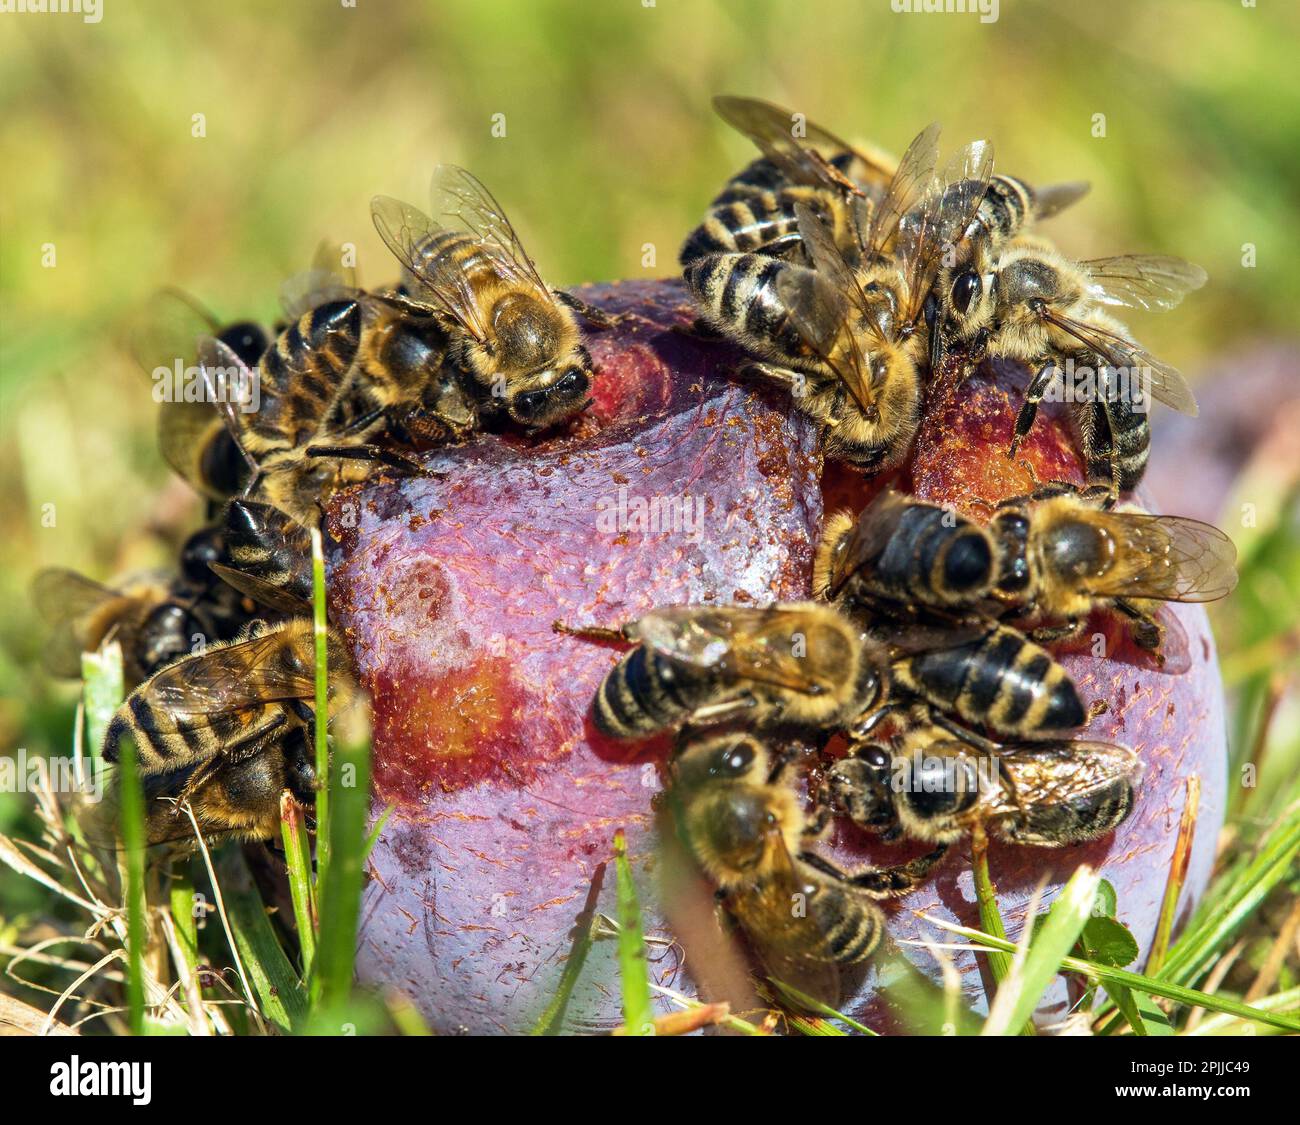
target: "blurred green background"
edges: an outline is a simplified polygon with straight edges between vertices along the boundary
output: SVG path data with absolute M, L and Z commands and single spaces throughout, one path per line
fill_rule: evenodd
M 1195 376 L 1200 362 L 1252 338 L 1293 338 L 1300 222 L 1300 8 L 1266 0 L 1056 3 L 1003 0 L 995 24 L 973 15 L 894 14 L 888 0 L 471 0 L 184 4 L 169 0 L 105 0 L 101 23 L 69 15 L 0 15 L 0 668 L 0 750 L 67 751 L 73 692 L 32 672 L 40 637 L 24 591 L 36 567 L 61 563 L 101 578 L 158 561 L 202 516 L 197 499 L 168 475 L 155 449 L 150 385 L 121 348 L 123 321 L 161 284 L 180 284 L 224 316 L 274 317 L 279 281 L 304 267 L 322 236 L 358 244 L 362 279 L 377 284 L 395 271 L 369 222 L 367 199 L 379 191 L 423 203 L 433 165 L 447 160 L 471 167 L 504 202 L 546 277 L 556 283 L 673 273 L 678 244 L 724 179 L 753 153 L 709 111 L 713 93 L 749 93 L 787 104 L 837 132 L 900 151 L 927 121 L 942 120 L 949 148 L 978 135 L 994 140 L 1000 167 L 1035 181 L 1089 178 L 1093 194 L 1049 227 L 1066 251 L 1081 257 L 1140 250 L 1178 253 L 1205 265 L 1212 283 L 1171 316 L 1135 322 L 1145 341 Z M 21 802 L 0 793 L 0 832 L 20 815 Z M 1255 268 L 1242 267 L 1245 243 L 1256 246 Z M 655 248 L 656 266 L 642 265 L 647 242 Z M 1295 569 L 1288 539 L 1279 565 Z

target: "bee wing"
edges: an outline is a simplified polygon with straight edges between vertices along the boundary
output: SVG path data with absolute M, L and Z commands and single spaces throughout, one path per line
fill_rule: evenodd
M 415 301 L 426 297 L 431 306 L 459 325 L 461 329 L 478 341 L 486 340 L 488 333 L 472 289 L 464 275 L 447 254 L 430 257 L 426 252 L 428 240 L 447 229 L 413 206 L 387 196 L 375 196 L 371 202 L 372 220 L 383 241 L 402 265 L 404 282 L 409 280 Z
M 807 662 L 795 655 L 802 616 L 798 611 L 775 608 L 677 606 L 656 610 L 636 622 L 636 638 L 670 660 L 700 669 L 711 669 L 735 677 L 811 694 L 827 686 L 808 675 Z
M 465 231 L 473 236 L 492 257 L 501 276 L 521 285 L 532 287 L 537 297 L 554 303 L 554 299 L 501 206 L 490 192 L 472 173 L 456 165 L 444 164 L 435 169 L 431 186 L 432 216 L 450 229 Z
M 908 505 L 909 501 L 890 486 L 874 500 L 858 516 L 850 533 L 846 548 L 837 566 L 839 585 L 863 566 L 877 559 L 890 541 L 897 525 L 898 516 Z M 829 591 L 832 597 L 839 590 L 837 585 Z
M 832 165 L 818 147 L 826 148 L 832 153 L 856 150 L 825 130 L 804 121 L 802 139 L 795 135 L 798 115 L 772 103 L 752 98 L 722 95 L 713 99 L 714 109 L 723 120 L 753 141 L 763 154 L 795 184 L 826 187 L 860 196 L 861 189 Z M 862 156 L 870 165 L 876 162 Z
M 78 625 L 84 617 L 107 602 L 123 595 L 67 568 L 48 568 L 37 573 L 31 582 L 31 596 L 38 613 L 53 628 L 43 653 L 43 661 L 50 674 L 67 678 L 75 678 L 81 675 L 81 661 L 85 640 Z
M 286 641 L 280 630 L 275 630 L 242 642 L 210 650 L 204 654 L 181 660 L 158 673 L 139 690 L 147 695 L 153 705 L 175 715 L 198 716 L 218 716 L 276 701 L 309 699 L 315 694 L 312 674 L 293 671 L 277 657 Z
M 1177 369 L 1153 356 L 1138 344 L 1101 326 L 1076 319 L 1049 308 L 1042 314 L 1045 320 L 1079 341 L 1102 358 L 1109 365 L 1140 373 L 1146 388 L 1155 399 L 1183 414 L 1196 417 L 1198 409 L 1194 395 L 1182 374 Z
M 798 204 L 796 212 L 801 238 L 814 268 L 787 266 L 776 279 L 777 294 L 795 326 L 809 347 L 843 383 L 860 407 L 865 410 L 869 400 L 866 364 L 850 322 L 853 303 L 863 305 L 861 290 L 826 224 L 803 204 Z M 863 324 L 872 323 L 863 307 Z
M 280 287 L 280 302 L 285 315 L 291 323 L 311 310 L 330 301 L 350 299 L 358 294 L 355 268 L 343 265 L 344 255 L 340 245 L 324 240 L 318 246 L 310 269 L 286 280 Z
M 302 615 L 311 611 L 311 603 L 275 585 L 220 563 L 209 563 L 209 567 L 222 581 L 258 604 L 294 616 Z
M 1118 541 L 1120 560 L 1141 560 L 1132 568 L 1115 567 L 1116 581 L 1104 583 L 1097 592 L 1106 596 L 1188 602 L 1212 601 L 1226 596 L 1237 586 L 1236 549 L 1231 539 L 1218 528 L 1203 522 L 1183 517 L 1120 512 L 1094 512 L 1089 518 L 1097 520 Z
M 1080 262 L 1092 279 L 1091 293 L 1095 300 L 1109 305 L 1145 309 L 1171 309 L 1177 306 L 1189 292 L 1199 289 L 1206 283 L 1208 275 L 1203 268 L 1178 257 L 1159 255 L 1123 255 Z
M 937 162 L 940 127 L 937 122 L 929 125 L 914 139 L 903 156 L 884 196 L 874 209 L 866 247 L 869 257 L 881 254 L 896 231 L 903 216 L 912 211 L 931 187 L 935 167 Z
M 1034 189 L 1034 218 L 1040 220 L 1050 218 L 1074 203 L 1087 194 L 1091 186 L 1088 181 L 1070 181 Z
M 191 296 L 178 289 L 166 288 L 155 293 L 129 326 L 127 336 L 128 350 L 146 374 L 155 379 L 164 371 L 171 376 L 178 362 L 183 370 L 194 365 L 200 339 L 214 334 L 220 328 L 215 316 Z M 170 394 L 160 402 L 157 427 L 159 447 L 169 466 L 201 493 L 212 498 L 220 498 L 196 476 L 194 451 L 206 445 L 215 429 L 223 423 L 208 401 L 186 401 L 186 397 Z
M 259 376 L 250 370 L 228 344 L 211 336 L 198 340 L 198 362 L 208 403 L 203 404 L 210 412 L 214 411 L 256 478 L 259 471 L 257 463 L 244 448 L 241 436 L 242 426 L 236 403 L 247 398 Z M 171 448 L 172 456 L 180 458 L 181 450 L 174 445 L 180 440 L 180 431 L 173 431 L 165 435 L 160 432 L 160 442 L 164 442 L 164 456 Z
M 1135 781 L 1142 771 L 1141 759 L 1131 750 L 1122 746 L 1085 740 L 1074 740 L 1010 745 L 1002 747 L 996 758 L 999 769 L 1004 771 L 1011 784 L 989 807 L 991 812 L 1012 813 L 1025 806 L 1040 804 L 1062 804 L 1085 798 L 1125 777 Z
M 933 283 L 942 253 L 962 239 L 975 217 L 993 173 L 993 149 L 989 142 L 977 139 L 958 151 L 940 174 L 931 178 L 930 187 L 917 209 L 904 217 L 896 241 L 895 256 L 907 285 L 907 307 L 900 318 L 901 326 L 911 326 L 917 321 Z

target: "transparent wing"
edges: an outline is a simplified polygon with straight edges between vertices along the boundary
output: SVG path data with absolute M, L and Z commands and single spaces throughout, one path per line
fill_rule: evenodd
M 81 673 L 81 659 L 86 639 L 78 625 L 87 615 L 123 595 L 71 570 L 63 568 L 50 568 L 38 572 L 31 583 L 31 596 L 38 613 L 52 628 L 43 651 L 43 664 L 52 675 L 76 679 Z
M 431 308 L 449 318 L 476 340 L 483 341 L 487 338 L 487 328 L 473 290 L 452 254 L 433 251 L 433 240 L 447 229 L 411 205 L 387 196 L 375 196 L 371 202 L 372 220 L 382 239 L 403 267 L 403 281 L 412 291 L 413 301 L 426 301 Z
M 867 410 L 869 380 L 865 360 L 853 326 L 855 306 L 858 320 L 865 329 L 875 323 L 865 306 L 861 290 L 826 224 L 805 205 L 799 203 L 796 207 L 799 232 L 814 269 L 788 265 L 777 277 L 776 290 L 794 325 L 808 346 L 844 384 L 861 409 Z
M 286 316 L 292 323 L 311 310 L 329 302 L 350 299 L 358 295 L 355 267 L 344 266 L 344 255 L 340 245 L 325 240 L 318 245 L 310 269 L 286 280 L 280 287 L 280 303 Z
M 198 341 L 198 362 L 208 403 L 203 404 L 210 413 L 214 413 L 226 430 L 254 474 L 259 472 L 257 463 L 244 448 L 241 437 L 242 425 L 239 404 L 248 400 L 259 376 L 250 370 L 228 344 L 212 337 L 204 337 Z M 179 431 L 163 435 L 160 430 L 160 440 L 165 440 L 164 453 L 179 458 L 182 452 L 176 445 L 180 438 Z
M 997 757 L 1000 769 L 1005 771 L 1011 783 L 1011 789 L 995 801 L 990 811 L 1012 813 L 1022 806 L 1063 804 L 1085 799 L 1123 779 L 1135 780 L 1142 770 L 1141 761 L 1131 749 L 1111 744 L 1084 740 L 1074 740 L 1010 745 L 1002 747 Z
M 870 257 L 883 254 L 904 215 L 913 210 L 931 188 L 938 154 L 939 123 L 932 123 L 914 139 L 902 158 L 883 199 L 875 207 L 865 249 Z
M 807 631 L 806 616 L 798 611 L 775 608 L 720 607 L 704 608 L 681 606 L 657 610 L 637 620 L 637 638 L 670 660 L 697 668 L 712 669 L 732 677 L 752 680 L 797 692 L 816 693 L 829 686 L 810 675 L 807 662 L 794 654 L 800 650 L 799 640 Z
M 218 716 L 275 701 L 310 699 L 314 694 L 314 682 L 310 671 L 301 671 L 298 661 L 290 662 L 280 658 L 288 640 L 284 630 L 274 630 L 253 639 L 209 651 L 165 668 L 139 689 L 156 706 L 173 715 Z
M 757 99 L 724 95 L 713 98 L 714 110 L 731 126 L 749 138 L 793 183 L 826 187 L 849 194 L 861 195 L 861 189 L 832 165 L 817 146 L 827 149 L 830 154 L 855 151 L 843 141 L 811 123 L 803 122 L 804 137 L 795 137 L 795 129 L 799 115 L 771 103 Z
M 1226 596 L 1237 586 L 1236 549 L 1231 539 L 1218 528 L 1190 518 L 1121 512 L 1102 512 L 1092 514 L 1117 540 L 1119 565 L 1113 567 L 1114 580 L 1107 580 L 1098 592 L 1110 596 L 1189 602 L 1213 601 Z M 1126 568 L 1122 563 L 1131 559 L 1133 564 Z
M 492 256 L 502 276 L 519 284 L 531 286 L 539 298 L 553 302 L 551 294 L 523 246 L 520 238 L 497 201 L 483 184 L 467 170 L 456 165 L 444 164 L 435 169 L 431 187 L 431 212 L 434 219 L 452 230 L 461 230 L 472 235 Z
M 945 251 L 960 241 L 975 218 L 993 173 L 993 149 L 988 141 L 973 141 L 959 150 L 940 173 L 932 178 L 930 188 L 918 207 L 904 217 L 899 227 L 894 256 L 907 285 L 907 306 L 900 317 L 900 326 L 910 327 L 918 320 Z
M 216 318 L 194 298 L 178 289 L 166 288 L 154 294 L 128 328 L 128 349 L 144 372 L 153 379 L 172 378 L 178 363 L 183 373 L 194 366 L 200 338 L 214 335 L 220 328 Z M 187 401 L 184 394 L 176 395 L 174 384 L 169 384 L 159 403 L 157 428 L 160 451 L 170 467 L 200 492 L 212 498 L 221 498 L 200 478 L 195 451 L 206 446 L 222 423 L 210 401 Z
M 1034 217 L 1041 220 L 1054 216 L 1086 195 L 1090 189 L 1090 183 L 1086 181 L 1070 181 L 1034 189 Z
M 1199 289 L 1206 283 L 1207 275 L 1203 268 L 1178 257 L 1158 255 L 1125 255 L 1080 262 L 1092 279 L 1091 294 L 1095 300 L 1110 305 L 1147 309 L 1171 309 L 1177 306 L 1189 292 Z
M 1195 398 L 1183 375 L 1177 369 L 1152 355 L 1138 344 L 1108 329 L 1094 323 L 1073 318 L 1049 308 L 1042 314 L 1044 319 L 1083 344 L 1102 358 L 1110 366 L 1127 369 L 1140 375 L 1151 395 L 1159 401 L 1184 414 L 1195 416 L 1198 412 Z

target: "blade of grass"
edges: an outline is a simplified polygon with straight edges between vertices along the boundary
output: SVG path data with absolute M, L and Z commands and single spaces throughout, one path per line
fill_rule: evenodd
M 280 803 L 282 835 L 287 865 L 287 871 L 301 956 L 303 979 L 309 979 L 315 954 L 317 918 L 309 843 L 301 807 L 289 792 L 283 792 Z
M 1100 878 L 1085 864 L 1074 872 L 1052 905 L 1041 925 L 1034 928 L 1032 903 L 1025 922 L 1025 932 L 1007 977 L 1001 984 L 981 1035 L 1003 1035 L 1023 1029 L 1029 1022 L 1042 997 L 1058 973 L 1062 958 L 1073 948 L 1092 912 Z M 1041 893 L 1041 885 L 1034 901 Z
M 1209 962 L 1230 940 L 1240 926 L 1245 923 L 1278 883 L 1289 875 L 1300 851 L 1300 806 L 1292 808 L 1270 831 L 1252 859 L 1239 871 L 1231 871 L 1216 881 L 1191 926 L 1170 951 L 1158 974 L 1161 980 L 1180 983 L 1195 979 L 1209 967 Z
M 788 1000 L 811 1011 L 815 1011 L 825 1017 L 842 1022 L 851 1029 L 865 1035 L 875 1037 L 879 1033 L 843 1014 L 832 1007 L 794 987 L 770 976 L 768 979 L 772 986 Z M 818 1034 L 829 1034 L 830 1032 L 823 1031 Z
M 1193 774 L 1187 778 L 1185 803 L 1180 820 L 1179 830 L 1172 858 L 1157 927 L 1146 965 L 1146 973 L 1154 975 L 1158 972 L 1165 959 L 1172 933 L 1177 906 L 1186 877 L 1199 809 L 1201 786 L 1199 775 Z
M 213 864 L 214 880 L 220 879 L 222 901 L 230 926 L 230 934 L 257 1000 L 261 1014 L 284 1032 L 292 1032 L 307 1018 L 308 1010 L 306 990 L 279 942 L 267 916 L 265 905 L 248 869 L 242 853 L 237 847 L 224 847 L 218 854 Z
M 332 1011 L 341 1011 L 351 997 L 361 897 L 364 884 L 366 821 L 370 807 L 370 738 L 340 735 L 330 776 L 330 834 L 334 856 L 323 875 L 318 872 L 318 898 L 320 922 L 312 980 L 312 995 L 314 1004 Z
M 136 751 L 132 738 L 123 738 L 119 744 L 120 825 L 123 843 L 123 861 L 125 868 L 125 895 L 127 910 L 127 952 L 128 956 L 127 999 L 129 1025 L 133 1035 L 143 1035 L 145 1031 L 144 992 L 144 949 L 147 939 L 147 919 L 144 878 L 144 802 L 136 762 Z
M 601 863 L 596 868 L 578 924 L 571 949 L 554 996 L 531 1030 L 530 1035 L 556 1035 L 561 1029 L 569 1001 L 594 942 L 598 901 L 604 882 L 607 864 Z
M 1204 1007 L 1217 1012 L 1223 1012 L 1300 1033 L 1300 1018 L 1272 1013 L 1260 1008 L 1255 1008 L 1227 997 L 1212 995 L 1167 981 L 1068 956 L 1061 959 L 1060 969 L 1094 977 L 1108 988 L 1115 983 L 1148 995 L 1163 997 L 1181 1004 Z M 967 927 L 961 926 L 927 914 L 926 920 L 948 931 L 967 937 L 985 949 L 994 949 L 1009 953 L 1015 952 L 1012 943 Z
M 625 834 L 620 830 L 615 834 L 614 843 L 617 902 L 619 926 L 618 953 L 621 971 L 624 1023 L 628 1035 L 653 1035 L 655 1030 L 651 1000 L 650 986 L 638 897 L 626 853 Z
M 997 902 L 997 892 L 990 875 L 987 854 L 987 838 L 982 827 L 977 823 L 972 831 L 971 846 L 972 863 L 980 920 L 986 932 L 1003 939 L 1007 937 Z M 1001 954 L 989 954 L 988 963 L 995 982 L 1000 985 L 1010 970 L 1011 959 Z
M 316 797 L 317 836 L 316 841 L 317 876 L 322 886 L 326 882 L 332 849 L 330 813 L 330 769 L 328 739 L 328 634 L 327 630 L 325 570 L 321 538 L 319 528 L 311 528 L 313 592 L 313 615 L 315 658 L 315 769 L 319 788 Z
M 90 752 L 94 756 L 98 755 L 107 729 L 114 713 L 125 697 L 124 678 L 120 645 L 114 641 L 95 653 L 82 654 L 83 698 Z

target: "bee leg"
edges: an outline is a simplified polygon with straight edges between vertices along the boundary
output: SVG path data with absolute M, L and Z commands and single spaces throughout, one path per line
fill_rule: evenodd
M 571 626 L 557 619 L 552 622 L 552 631 L 558 634 L 600 642 L 625 644 L 630 642 L 624 630 L 591 625 L 581 626 Z
M 1000 745 L 974 731 L 946 715 L 936 711 L 931 711 L 930 718 L 933 723 L 949 733 L 956 739 L 965 743 L 982 753 L 989 755 L 996 755 L 1001 749 Z
M 447 474 L 434 470 L 427 469 L 415 459 L 397 451 L 370 444 L 340 446 L 318 445 L 309 446 L 306 450 L 307 456 L 372 461 L 377 462 L 411 475 L 440 478 Z
M 802 373 L 791 369 L 760 362 L 751 362 L 736 368 L 734 373 L 743 378 L 754 378 L 777 383 L 796 397 L 802 394 L 808 378 Z
M 757 700 L 748 694 L 734 699 L 701 707 L 692 713 L 682 728 L 683 737 L 689 737 L 688 732 L 744 717 L 745 713 L 757 705 Z
M 1158 652 L 1163 642 L 1164 629 L 1156 620 L 1153 615 L 1132 601 L 1120 598 L 1115 601 L 1115 608 L 1133 620 L 1131 632 L 1136 645 Z
M 591 325 L 601 329 L 609 329 L 621 323 L 628 318 L 626 314 L 612 314 L 590 304 L 573 294 L 562 290 L 554 290 L 553 294 L 557 301 L 576 312 Z
M 1077 617 L 1071 617 L 1061 624 L 1052 626 L 1041 626 L 1030 631 L 1029 635 L 1030 639 L 1039 644 L 1048 644 L 1077 635 L 1084 625 L 1084 619 Z
M 799 858 L 821 872 L 842 882 L 866 891 L 875 897 L 890 897 L 904 893 L 922 882 L 947 852 L 948 844 L 940 844 L 932 851 L 907 862 L 889 867 L 868 867 L 855 872 L 848 872 L 816 853 L 806 851 L 801 853 Z
M 1079 495 L 1083 490 L 1071 483 L 1063 481 L 1055 481 L 1039 487 L 1028 493 L 1011 497 L 999 502 L 997 508 L 1016 507 L 1029 503 L 1035 503 L 1065 495 Z
M 854 743 L 866 741 L 877 726 L 884 720 L 902 708 L 902 704 L 896 703 L 891 703 L 882 705 L 870 713 L 860 722 L 847 732 Z
M 1035 421 L 1038 407 L 1057 374 L 1056 366 L 1050 361 L 1035 374 L 1026 389 L 1024 402 L 1017 416 L 1012 441 L 1007 454 L 1008 458 L 1014 458 L 1021 442 L 1030 431 Z

